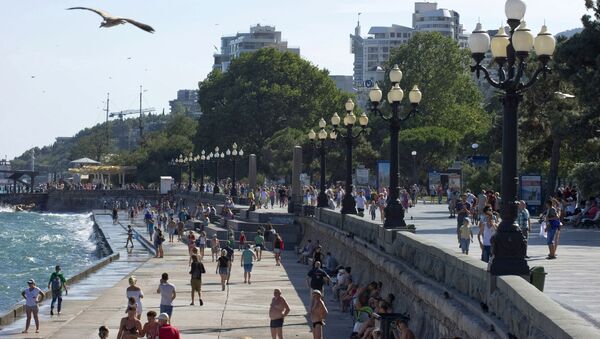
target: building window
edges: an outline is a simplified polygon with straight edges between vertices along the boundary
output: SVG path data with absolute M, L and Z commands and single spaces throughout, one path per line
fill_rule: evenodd
M 390 38 L 397 36 L 396 35 L 396 33 L 392 32 L 390 34 Z

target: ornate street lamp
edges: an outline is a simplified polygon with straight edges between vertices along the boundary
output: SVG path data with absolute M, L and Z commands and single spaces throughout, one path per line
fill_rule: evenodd
M 204 192 L 204 185 L 205 167 L 205 162 L 207 159 L 206 154 L 205 156 L 205 152 L 204 148 L 201 152 L 200 158 L 199 158 L 202 162 L 201 180 L 200 187 L 200 192 Z
M 232 197 L 237 197 L 238 193 L 237 194 L 236 180 L 237 182 L 236 175 L 236 169 L 237 157 L 240 156 L 240 158 L 244 154 L 242 149 L 238 152 L 237 147 L 238 149 L 237 143 L 233 142 L 235 143 L 231 146 L 233 150 L 227 149 L 226 154 L 227 156 L 231 156 L 231 157 L 233 164 L 232 183 L 232 187 L 230 193 Z
M 313 146 L 317 151 L 320 157 L 320 191 L 317 198 L 317 207 L 328 207 L 328 200 L 327 196 L 325 192 L 326 188 L 326 182 L 325 178 L 326 174 L 326 157 L 325 159 L 326 151 L 326 141 L 329 135 L 330 140 L 334 140 L 337 138 L 337 134 L 333 131 L 328 134 L 326 130 L 325 131 L 326 123 L 322 117 L 319 122 L 320 130 L 318 134 L 311 130 L 308 134 L 309 138 L 312 142 Z M 317 145 L 316 140 L 318 136 L 319 142 L 320 140 L 320 145 Z
M 385 215 L 384 228 L 394 228 L 406 226 L 404 219 L 404 209 L 399 200 L 399 174 L 398 137 L 401 123 L 411 117 L 411 115 L 418 113 L 418 106 L 423 95 L 415 84 L 409 94 L 409 98 L 411 109 L 403 116 L 401 115 L 402 111 L 400 104 L 404 96 L 404 93 L 399 84 L 402 78 L 402 73 L 398 67 L 398 65 L 394 65 L 389 74 L 392 87 L 387 95 L 388 101 L 391 105 L 392 110 L 391 115 L 387 116 L 378 108 L 381 102 L 383 93 L 376 83 L 374 87 L 369 93 L 369 97 L 371 104 L 370 110 L 374 113 L 379 115 L 382 119 L 389 122 L 390 134 L 390 186 L 388 200 L 385 209 Z
M 341 214 L 357 214 L 355 199 L 352 195 L 352 148 L 354 139 L 356 139 L 364 132 L 368 122 L 368 116 L 363 112 L 358 118 L 360 129 L 355 135 L 353 129 L 355 125 L 357 118 L 354 114 L 353 111 L 355 105 L 351 99 L 348 99 L 345 105 L 346 114 L 343 120 L 346 130 L 345 134 L 339 127 L 341 119 L 337 113 L 332 116 L 331 120 L 334 130 L 335 135 L 339 135 L 346 143 L 346 170 L 345 193 L 342 202 Z
M 529 275 L 529 268 L 525 259 L 526 243 L 515 222 L 517 214 L 517 141 L 517 120 L 518 106 L 524 91 L 533 86 L 541 75 L 546 75 L 550 70 L 548 64 L 556 45 L 555 40 L 544 25 L 535 39 L 523 20 L 527 5 L 521 0 L 506 0 L 505 11 L 510 32 L 506 34 L 504 27 L 500 27 L 497 34 L 491 39 L 478 22 L 475 30 L 469 38 L 469 46 L 476 64 L 470 68 L 479 77 L 481 72 L 490 85 L 504 92 L 503 105 L 502 160 L 501 192 L 502 196 L 501 214 L 502 220 L 491 242 L 493 259 L 490 264 L 491 275 Z M 488 70 L 481 63 L 490 48 L 498 69 L 498 79 L 494 80 Z M 533 74 L 524 79 L 527 59 L 532 48 L 535 50 L 539 66 Z
M 418 181 L 416 167 L 416 159 L 417 151 L 413 151 L 411 152 L 413 163 L 413 180 L 414 184 L 418 184 Z
M 218 187 L 219 179 L 219 159 L 225 157 L 225 155 L 223 152 L 219 153 L 219 146 L 215 147 L 215 152 L 213 156 L 215 159 L 216 168 L 215 169 L 215 184 L 213 190 L 213 195 L 219 193 L 219 185 Z

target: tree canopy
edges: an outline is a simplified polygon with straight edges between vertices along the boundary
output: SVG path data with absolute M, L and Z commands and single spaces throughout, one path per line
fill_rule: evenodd
M 307 132 L 318 125 L 318 120 L 323 117 L 328 120 L 333 113 L 343 111 L 343 105 L 350 95 L 339 90 L 328 76 L 328 72 L 318 68 L 294 53 L 282 52 L 272 48 L 264 48 L 255 52 L 245 53 L 232 61 L 228 70 L 224 73 L 217 70 L 210 73 L 206 79 L 199 83 L 199 100 L 203 113 L 199 120 L 199 127 L 194 143 L 210 150 L 216 146 L 230 145 L 235 142 L 244 148 L 245 153 L 255 153 L 266 158 L 258 161 L 259 170 L 274 178 L 285 176 L 291 158 L 292 146 L 301 144 Z M 285 156 L 282 152 L 290 153 Z

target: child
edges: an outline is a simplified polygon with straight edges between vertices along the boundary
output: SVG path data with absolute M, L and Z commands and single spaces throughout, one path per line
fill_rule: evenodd
M 473 242 L 473 231 L 472 233 L 471 223 L 469 218 L 465 218 L 462 225 L 459 230 L 460 234 L 460 246 L 463 254 L 467 254 L 468 256 L 470 242 Z
M 376 200 L 372 200 L 370 206 L 369 204 L 369 209 L 371 217 L 371 220 L 375 220 L 376 218 L 376 211 L 378 207 L 377 208 Z
M 220 249 L 220 244 L 216 234 L 214 234 L 212 239 L 211 242 L 211 249 L 212 259 L 213 263 L 217 258 L 218 260 Z
M 131 247 L 133 248 L 134 247 L 132 239 L 133 239 L 133 231 L 131 225 L 128 225 L 127 234 L 126 246 L 124 247 L 128 247 L 128 244 L 131 243 Z
M 238 250 L 240 251 L 245 248 L 246 235 L 245 235 L 244 231 L 242 231 L 240 232 L 239 241 L 239 248 Z

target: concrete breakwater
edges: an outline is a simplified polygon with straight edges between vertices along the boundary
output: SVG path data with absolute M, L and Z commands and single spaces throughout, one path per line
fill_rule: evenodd
M 94 220 L 92 239 L 93 238 L 96 242 L 96 254 L 99 259 L 93 262 L 90 266 L 68 278 L 66 283 L 69 285 L 76 283 L 93 273 L 119 258 L 119 252 L 115 253 L 106 238 L 102 230 Z M 11 309 L 0 316 L 0 325 L 5 325 L 11 323 L 24 314 L 24 302 L 18 302 L 10 308 Z M 52 296 L 50 291 L 43 288 L 45 284 L 38 285 L 44 290 L 44 293 L 50 293 L 48 296 Z
M 317 218 L 297 218 L 304 228 L 304 239 L 318 239 L 342 264 L 352 266 L 353 277 L 362 284 L 374 280 L 383 282 L 385 293 L 396 294 L 395 312 L 410 314 L 411 318 L 411 327 L 419 338 L 461 337 L 466 338 L 503 338 L 513 336 L 519 338 L 599 338 L 600 334 L 593 326 L 577 315 L 568 311 L 538 290 L 523 278 L 515 276 L 494 277 L 487 272 L 485 262 L 455 253 L 412 233 L 384 229 L 380 226 L 357 217 L 320 209 L 317 213 Z

